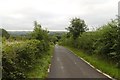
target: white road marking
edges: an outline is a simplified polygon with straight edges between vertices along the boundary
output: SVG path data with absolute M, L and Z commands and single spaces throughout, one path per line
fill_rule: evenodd
M 82 58 L 78 56 L 75 54 L 77 57 L 81 59 L 90 66 L 100 73 L 101 73 L 107 77 L 113 80 L 117 80 L 113 78 L 107 74 L 103 72 L 96 68 L 88 62 Z M 67 50 L 71 51 L 73 54 L 74 52 L 69 49 Z
M 48 72 L 50 72 L 50 69 L 48 69 Z
M 50 65 L 49 63 L 48 74 L 50 71 L 51 63 Z
M 59 62 L 61 70 L 64 72 L 64 67 L 60 59 L 59 58 L 58 56 L 57 59 L 58 63 Z
M 62 67 L 61 65 L 61 69 L 64 69 L 63 65 Z
M 78 64 L 76 62 L 73 63 Z
M 57 57 L 57 61 L 60 61 L 59 57 L 58 59 Z

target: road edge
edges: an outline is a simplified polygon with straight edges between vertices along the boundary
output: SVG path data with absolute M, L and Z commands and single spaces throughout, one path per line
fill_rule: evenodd
M 48 69 L 48 74 L 50 72 L 51 64 L 50 62 Z M 53 57 L 54 56 L 51 56 L 51 60 Z
M 112 80 L 117 80 L 115 79 L 109 75 L 103 72 L 95 67 L 87 61 L 81 57 L 77 55 L 71 50 L 69 48 L 63 47 L 69 50 L 71 52 L 76 56 L 82 60 L 86 63 L 91 67 L 100 73 L 104 75 Z

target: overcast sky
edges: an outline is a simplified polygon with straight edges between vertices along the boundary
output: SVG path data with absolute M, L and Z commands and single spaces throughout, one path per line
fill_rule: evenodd
M 120 0 L 0 0 L 0 26 L 7 30 L 32 30 L 34 26 L 33 25 L 35 20 L 42 25 L 43 28 L 47 28 L 49 30 L 64 30 L 66 29 L 64 28 L 69 26 L 69 22 L 72 18 L 77 17 L 84 19 L 89 28 L 98 27 L 106 23 L 112 19 L 116 18 L 116 16 L 118 13 L 118 1 Z

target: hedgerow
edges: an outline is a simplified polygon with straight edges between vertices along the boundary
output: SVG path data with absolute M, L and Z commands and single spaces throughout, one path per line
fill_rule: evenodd
M 65 45 L 73 47 L 84 50 L 87 54 L 91 54 L 89 55 L 95 54 L 113 63 L 118 67 L 120 68 L 120 27 L 118 25 L 118 21 L 116 20 L 114 20 L 109 23 L 101 27 L 95 31 L 91 31 L 85 32 L 80 35 L 75 40 L 72 35 L 69 35 L 69 37 L 67 37 L 67 34 L 63 35 L 62 39 L 60 40 L 60 44 L 63 45 Z
M 2 78 L 5 79 L 20 79 L 27 78 L 26 73 L 27 71 L 32 70 L 33 67 L 34 69 L 34 64 L 37 63 L 37 59 L 39 59 L 43 57 L 44 57 L 45 53 L 49 48 L 48 44 L 49 45 L 50 44 L 43 42 L 45 41 L 33 40 L 26 40 L 28 41 L 12 44 L 7 44 L 3 45 L 2 55 L 3 53 L 2 59 L 2 63 L 3 69 Z

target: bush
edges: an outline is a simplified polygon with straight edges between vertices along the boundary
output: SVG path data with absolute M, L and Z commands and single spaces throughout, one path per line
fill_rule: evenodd
M 82 49 L 86 51 L 87 53 L 92 54 L 94 50 L 95 49 L 93 45 L 96 40 L 98 37 L 98 35 L 94 32 L 85 32 L 87 33 L 83 33 L 83 35 L 77 39 L 78 43 L 77 41 L 78 45 L 77 48 L 80 49 Z
M 11 78 L 12 79 L 17 79 L 26 78 L 26 74 L 25 73 L 33 68 L 35 63 L 36 63 L 37 59 L 39 58 L 39 59 L 43 57 L 44 52 L 48 50 L 49 48 L 48 44 L 49 45 L 50 44 L 43 42 L 45 41 L 33 40 L 29 40 L 27 41 L 13 44 L 9 44 L 3 45 L 3 49 L 2 53 L 3 53 L 2 61 L 3 65 L 2 63 L 3 67 L 3 75 L 2 73 L 3 79 Z
M 117 24 L 110 23 L 112 24 L 108 24 L 104 26 L 99 30 L 98 31 L 101 36 L 99 38 L 94 45 L 95 47 L 95 52 L 98 53 L 106 58 L 115 62 L 116 62 L 116 58 L 119 57 L 120 59 L 119 55 L 119 51 L 118 46 L 119 44 L 120 46 L 119 39 L 118 35 L 120 35 L 118 32 L 119 27 L 118 29 Z M 117 62 L 120 62 L 118 60 L 117 58 Z

